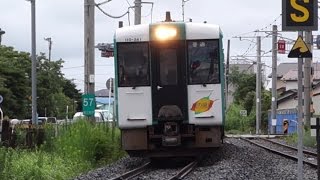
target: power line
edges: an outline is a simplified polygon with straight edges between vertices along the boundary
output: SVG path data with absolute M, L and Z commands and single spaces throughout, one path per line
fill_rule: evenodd
M 124 17 L 125 15 L 129 13 L 129 7 L 128 9 L 125 13 L 119 16 L 117 16 L 111 15 L 104 11 L 100 6 L 101 5 L 96 4 L 95 5 L 102 13 L 111 18 L 117 19 L 120 18 Z
M 84 66 L 83 64 L 82 66 L 78 66 L 66 67 L 62 67 L 62 69 L 67 70 L 65 69 L 70 69 L 83 68 Z M 109 64 L 105 65 L 99 64 L 94 66 L 97 67 L 112 67 L 115 65 Z
M 281 13 L 278 17 L 273 20 L 273 21 L 263 28 L 259 29 L 261 31 L 270 27 L 275 23 L 276 23 L 278 19 L 283 15 Z
M 130 1 L 127 0 L 126 0 L 126 1 L 130 8 L 131 7 L 133 6 L 128 2 Z M 134 12 L 134 9 L 133 10 Z
M 274 23 L 278 21 L 277 20 L 283 15 L 281 14 L 275 18 L 271 23 L 262 28 L 254 30 L 255 31 L 251 31 L 244 33 L 234 36 L 232 37 L 238 37 L 249 34 L 253 33 L 257 33 L 255 32 L 260 31 L 267 28 L 271 26 L 273 22 Z
M 81 68 L 85 66 L 83 64 L 82 66 L 78 66 L 70 67 L 62 67 L 62 69 L 70 69 Z
M 145 15 L 141 15 L 141 17 L 145 18 L 151 15 L 152 18 L 153 8 L 153 4 L 152 6 L 149 13 Z M 151 20 L 152 20 L 152 19 L 151 18 Z
M 111 1 L 112 0 L 106 0 L 106 1 L 96 4 L 99 5 L 99 6 L 107 3 Z

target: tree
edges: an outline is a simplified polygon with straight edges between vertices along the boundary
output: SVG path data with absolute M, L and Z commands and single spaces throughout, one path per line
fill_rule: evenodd
M 236 89 L 233 95 L 234 97 L 234 101 L 235 103 L 243 105 L 243 106 L 248 112 L 249 115 L 255 103 L 254 99 L 255 95 L 256 83 L 256 78 L 255 74 L 249 74 L 243 71 L 241 73 L 238 68 L 239 67 L 235 67 L 231 69 L 231 72 L 229 76 L 229 79 L 231 83 L 235 88 Z
M 15 51 L 13 47 L 0 46 L 0 95 L 4 96 L 4 101 L 1 105 L 5 115 L 9 116 L 11 118 L 31 118 L 31 59 L 29 53 Z M 75 98 L 79 103 L 81 100 L 81 96 L 80 91 L 76 89 L 76 85 L 70 80 L 66 79 L 61 71 L 64 61 L 60 59 L 56 61 L 49 61 L 42 52 L 37 58 L 37 108 L 39 116 L 52 116 L 65 117 L 65 112 L 66 106 L 72 106 Z
M 256 92 L 256 75 L 254 74 L 249 74 L 244 71 L 240 72 L 238 68 L 236 67 L 231 70 L 231 72 L 229 76 L 230 81 L 232 84 L 236 89 L 233 95 L 235 100 L 233 104 L 239 105 L 235 107 L 241 107 L 242 107 L 247 110 L 247 112 L 249 116 L 245 118 L 247 123 L 252 129 L 249 130 L 253 130 L 253 127 L 255 127 L 255 121 L 256 117 L 255 113 L 256 105 L 255 101 L 256 97 L 255 98 Z M 263 86 L 262 87 L 262 92 L 261 96 L 262 109 L 261 107 L 262 115 L 262 121 L 261 128 L 265 130 L 268 126 L 268 111 L 271 105 L 271 95 L 270 91 L 265 90 Z M 237 117 L 239 118 L 239 120 L 244 118 L 242 117 Z
M 11 47 L 0 46 L 0 94 L 3 96 L 4 100 L 1 106 L 5 114 L 11 118 L 24 118 L 28 111 L 28 95 L 31 90 L 28 86 L 30 82 L 29 78 L 28 80 L 29 74 L 25 71 L 26 69 L 30 70 L 31 64 L 29 60 L 29 54 L 25 53 L 21 53 L 13 50 L 13 48 Z M 29 69 L 26 65 L 30 65 Z

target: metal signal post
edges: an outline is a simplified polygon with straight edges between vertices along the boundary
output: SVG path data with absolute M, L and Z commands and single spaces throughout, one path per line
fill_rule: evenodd
M 298 176 L 298 180 L 302 180 L 303 178 L 303 107 L 302 109 L 303 103 L 302 95 L 303 87 L 302 83 L 303 75 L 303 70 L 302 72 L 303 66 L 303 58 L 298 58 L 298 109 L 297 107 L 298 111 L 298 172 L 297 170 Z M 303 36 L 303 32 L 301 31 L 299 31 L 298 35 L 301 36 Z
M 311 96 L 312 86 L 311 70 L 312 66 L 312 57 L 310 58 L 305 58 L 304 69 L 304 112 L 305 126 L 310 127 L 311 108 L 314 108 L 311 106 L 312 98 Z M 305 34 L 305 40 L 310 51 L 312 53 L 312 31 L 306 31 Z

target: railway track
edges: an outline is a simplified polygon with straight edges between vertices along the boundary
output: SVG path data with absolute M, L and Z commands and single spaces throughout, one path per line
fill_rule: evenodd
M 151 167 L 151 162 L 147 162 L 149 163 L 144 164 L 141 166 L 137 168 L 127 172 L 117 177 L 110 179 L 111 180 L 123 180 L 130 179 L 139 175 L 143 173 L 149 168 Z
M 149 162 L 137 168 L 127 172 L 117 177 L 110 179 L 111 180 L 126 180 L 134 178 L 146 172 L 146 171 L 151 169 L 152 164 L 153 163 Z M 195 160 L 189 163 L 181 169 L 173 176 L 167 179 L 172 180 L 180 180 L 184 178 L 186 176 L 193 170 L 196 168 L 199 161 L 200 160 Z
M 179 171 L 176 175 L 172 176 L 169 180 L 178 180 L 182 179 L 187 175 L 193 170 L 195 169 L 198 163 L 198 160 L 196 160 L 190 163 Z
M 298 161 L 298 157 L 296 156 L 298 151 L 298 149 L 297 148 L 273 141 L 265 138 L 256 138 L 252 139 L 242 138 L 241 139 L 246 141 L 257 146 L 267 150 L 273 153 L 275 153 L 285 157 L 288 158 Z M 311 151 L 303 150 L 303 163 L 306 164 L 307 164 L 314 168 L 317 168 L 317 153 Z

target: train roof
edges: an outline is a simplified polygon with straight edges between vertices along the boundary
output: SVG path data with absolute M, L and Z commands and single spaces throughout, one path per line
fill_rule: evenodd
M 157 23 L 153 25 L 166 24 L 174 24 L 178 25 L 181 24 L 185 24 L 186 35 L 186 39 L 188 40 L 205 39 L 219 39 L 222 34 L 222 32 L 219 26 L 214 24 L 200 23 L 186 22 L 188 23 L 178 22 L 166 22 L 162 23 Z M 142 25 L 137 25 L 124 27 L 120 28 L 117 29 L 115 35 L 116 42 L 125 42 L 146 41 L 150 41 L 150 27 L 154 24 L 140 24 Z

